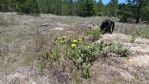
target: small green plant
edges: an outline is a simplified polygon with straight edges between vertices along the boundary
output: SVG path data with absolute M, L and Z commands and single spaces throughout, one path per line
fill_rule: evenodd
M 97 40 L 101 37 L 102 33 L 101 34 L 100 28 L 94 28 L 96 29 L 89 30 L 85 32 L 85 34 L 86 36 L 91 35 L 93 36 L 93 40 Z
M 61 46 L 61 44 L 57 42 L 56 42 L 54 47 L 52 48 L 51 53 L 50 60 L 56 61 L 57 60 L 60 58 Z
M 93 51 L 92 46 L 85 44 L 77 44 L 77 46 L 73 47 L 72 46 L 68 49 L 67 54 L 68 52 L 67 56 L 71 59 L 74 60 L 75 64 L 78 68 L 79 69 L 83 70 L 82 71 L 82 74 L 84 78 L 86 78 L 90 77 L 90 70 L 89 72 L 90 69 L 89 64 L 91 59 L 94 59 L 96 57 L 93 55 Z
M 49 57 L 50 61 L 57 61 L 62 55 L 63 54 L 65 53 L 66 44 L 65 44 L 67 40 L 67 36 L 63 36 L 61 37 L 57 37 L 54 42 L 53 44 L 53 48 L 51 49 L 51 53 Z
M 7 25 L 5 26 L 9 25 L 9 23 L 4 17 L 0 16 L 0 25 Z
M 35 0 L 25 0 L 21 1 L 18 1 L 16 5 L 16 11 L 20 14 L 28 14 L 35 15 L 39 15 L 40 11 L 38 6 L 38 2 Z
M 122 57 L 127 57 L 130 53 L 129 49 L 128 49 L 124 47 L 120 44 L 119 43 L 117 44 L 112 44 L 110 47 L 110 51 L 111 51 L 118 54 Z
M 136 35 L 135 34 L 131 36 L 131 38 L 130 43 L 134 43 L 136 39 Z
M 34 42 L 36 50 L 42 50 L 42 49 L 44 46 L 45 44 L 46 46 L 47 42 L 43 34 L 39 31 L 38 30 L 34 36 Z
M 47 60 L 49 55 L 49 49 L 48 51 L 47 47 L 44 47 L 47 45 L 47 41 L 44 36 L 40 31 L 37 31 L 33 38 L 34 38 L 34 44 L 35 48 L 34 46 L 35 52 L 33 52 L 37 54 L 37 58 L 39 63 L 37 65 L 38 70 L 41 72 L 43 72 L 44 68 L 45 70 Z
M 42 73 L 46 66 L 45 63 L 41 63 L 37 65 L 37 67 L 40 73 L 41 72 Z
M 84 79 L 85 78 L 89 78 L 91 75 L 91 69 L 90 71 L 91 67 L 91 64 L 90 63 L 86 64 L 88 63 L 83 63 L 82 67 L 83 69 L 82 70 Z
M 72 46 L 68 47 L 67 51 L 67 55 L 70 59 L 74 61 L 76 66 L 79 67 L 77 68 L 82 70 L 82 74 L 84 78 L 89 78 L 91 76 L 90 69 L 92 62 L 93 62 L 97 59 L 99 55 L 97 56 L 96 54 L 101 52 L 107 45 L 103 42 L 99 43 L 94 45 L 89 43 L 81 42 L 78 40 L 73 40 L 71 45 Z
M 142 28 L 140 29 L 135 32 L 136 36 L 139 36 L 144 38 L 148 38 L 149 40 L 149 28 Z

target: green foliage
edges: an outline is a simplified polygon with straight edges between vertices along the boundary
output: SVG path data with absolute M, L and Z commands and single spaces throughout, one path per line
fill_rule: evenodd
M 36 0 L 38 5 L 39 11 L 42 13 L 50 13 L 51 11 L 51 4 L 52 0 Z
M 136 23 L 139 23 L 141 18 L 141 20 L 149 21 L 148 15 L 147 14 L 149 11 L 148 9 L 149 5 L 148 6 L 149 2 L 148 0 L 127 0 L 128 3 L 127 4 L 123 3 L 124 4 L 119 4 L 119 9 L 118 13 L 120 17 L 120 22 L 128 22 L 129 19 L 132 19 L 136 21 Z
M 134 33 L 131 37 L 130 43 L 134 43 L 136 39 L 136 35 Z
M 69 54 L 68 55 L 73 61 L 74 59 L 75 64 L 78 68 L 82 70 L 82 75 L 86 78 L 90 77 L 91 75 L 89 69 L 90 71 L 90 65 L 89 65 L 91 61 L 91 60 L 95 60 L 95 55 L 92 54 L 94 54 L 93 51 L 94 50 L 91 46 L 83 44 L 79 45 L 77 45 L 79 46 L 74 49 L 69 50 L 68 52 Z M 70 53 L 71 51 L 71 55 Z
M 116 16 L 118 11 L 118 0 L 111 0 L 109 4 L 108 3 L 110 11 L 110 16 Z
M 129 49 L 128 49 L 124 47 L 120 44 L 119 43 L 117 44 L 112 44 L 110 47 L 110 51 L 120 55 L 122 57 L 127 57 L 130 53 Z
M 3 11 L 9 10 L 8 5 L 7 7 L 8 3 L 7 0 L 1 0 L 0 3 L 0 10 Z M 6 4 L 7 4 L 7 5 L 6 6 Z
M 123 3 L 118 5 L 120 6 L 117 8 L 119 8 L 118 15 L 119 17 L 120 15 L 120 22 L 128 22 L 128 18 L 131 14 L 132 13 L 128 12 L 129 8 L 128 8 L 127 4 Z M 126 12 L 126 10 L 127 10 L 127 11 Z
M 94 28 L 96 29 L 89 30 L 85 32 L 85 34 L 86 36 L 91 35 L 93 36 L 93 40 L 97 40 L 101 37 L 102 33 L 101 34 L 100 28 Z
M 102 0 L 98 0 L 100 1 L 97 3 L 96 13 L 98 13 L 95 15 L 100 16 L 102 16 L 104 13 L 103 14 L 104 10 L 104 3 L 103 5 Z
M 62 3 L 62 15 L 76 15 L 75 8 L 77 8 L 77 6 L 75 6 L 76 4 L 75 5 L 73 0 L 64 0 Z
M 74 61 L 76 66 L 80 69 L 82 70 L 83 77 L 85 78 L 89 78 L 91 76 L 90 69 L 92 62 L 93 62 L 99 57 L 99 53 L 107 46 L 102 42 L 97 44 L 96 45 L 84 43 L 84 42 L 82 43 L 81 41 L 81 44 L 78 40 L 77 45 L 77 47 L 73 48 L 72 47 L 68 48 L 67 52 L 67 56 L 72 60 Z
M 79 11 L 78 15 L 84 17 L 92 16 L 95 15 L 95 11 L 94 2 L 93 0 L 83 0 L 79 1 L 79 6 L 78 11 Z
M 41 63 L 37 65 L 37 67 L 40 73 L 41 72 L 42 73 L 46 66 L 45 63 Z
M 74 53 L 68 54 L 69 57 L 71 57 L 71 59 L 75 59 L 77 64 L 82 64 L 84 62 L 89 62 L 90 60 L 95 58 L 93 45 L 85 44 L 80 44 L 75 48 L 70 50 Z M 83 61 L 80 61 L 81 60 Z
M 54 44 L 51 50 L 50 56 L 49 57 L 50 61 L 54 61 L 52 62 L 59 60 L 62 56 L 66 56 L 71 60 L 72 60 L 78 69 L 82 71 L 82 74 L 84 78 L 89 78 L 91 76 L 90 69 L 92 62 L 94 62 L 99 56 L 98 52 L 99 53 L 106 47 L 106 43 L 105 45 L 104 42 L 99 43 L 94 45 L 93 44 L 87 43 L 82 39 L 76 39 L 78 40 L 71 39 L 66 36 L 61 36 L 63 37 L 57 37 L 54 42 Z
M 65 50 L 67 47 L 65 43 L 66 43 L 67 39 L 66 38 L 68 37 L 64 36 L 62 37 L 60 37 L 56 38 L 52 47 L 53 47 L 51 50 L 51 52 L 49 58 L 50 61 L 56 61 L 60 59 L 63 54 L 65 55 Z
M 88 63 L 83 63 L 82 67 L 83 69 L 82 73 L 83 71 L 83 77 L 85 78 L 89 78 L 91 75 L 91 69 L 90 71 L 91 67 L 91 64 L 90 63 L 86 64 Z
M 51 51 L 50 61 L 56 61 L 62 56 L 60 54 L 61 50 L 61 46 L 62 46 L 60 42 L 55 42 L 55 45 Z
M 142 19 L 146 21 L 149 21 L 149 15 L 148 17 L 149 11 L 149 4 L 146 4 L 142 9 L 143 13 L 142 11 Z M 145 2 L 148 3 L 149 3 L 149 1 Z
M 36 0 L 21 0 L 23 1 L 18 1 L 16 5 L 16 11 L 21 14 L 39 14 L 40 12 L 38 6 L 38 4 Z
M 149 28 L 142 28 L 140 29 L 135 32 L 136 37 L 137 36 L 139 36 L 144 38 L 148 38 L 149 40 Z
M 128 2 L 128 6 L 130 10 L 128 10 L 131 14 L 131 16 L 130 17 L 136 20 L 136 23 L 139 23 L 141 18 L 148 17 L 146 16 L 141 16 L 145 13 L 143 12 L 147 12 L 147 10 L 143 10 L 146 6 L 147 8 L 147 4 L 149 4 L 149 1 L 147 0 L 127 0 Z

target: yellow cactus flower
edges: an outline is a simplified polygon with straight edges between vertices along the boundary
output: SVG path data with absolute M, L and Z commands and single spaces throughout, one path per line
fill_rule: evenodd
M 71 41 L 74 43 L 75 43 L 79 42 L 76 40 Z
M 62 36 L 62 38 L 66 39 L 68 37 L 66 36 Z
M 75 44 L 71 44 L 71 48 L 76 48 L 78 46 Z

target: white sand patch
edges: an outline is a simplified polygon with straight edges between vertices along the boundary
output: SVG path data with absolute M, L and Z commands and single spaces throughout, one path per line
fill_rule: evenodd
M 129 66 L 135 66 L 139 67 L 137 66 L 142 67 L 149 67 L 149 55 L 141 55 L 143 56 L 139 56 L 128 58 L 130 59 L 125 60 L 125 63 Z
M 57 27 L 53 29 L 50 30 L 64 30 L 66 28 Z

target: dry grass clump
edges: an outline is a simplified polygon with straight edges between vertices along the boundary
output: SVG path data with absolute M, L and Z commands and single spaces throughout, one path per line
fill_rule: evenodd
M 148 38 L 149 40 L 149 28 L 147 27 L 148 28 L 144 28 L 138 29 L 135 33 L 135 35 L 138 36 L 145 38 Z
M 10 23 L 6 22 L 8 21 L 3 18 L 5 17 L 0 16 L 0 25 L 8 25 Z
M 11 25 L 19 25 L 19 17 L 16 16 L 16 14 L 0 14 L 0 27 L 2 25 L 6 26 Z

